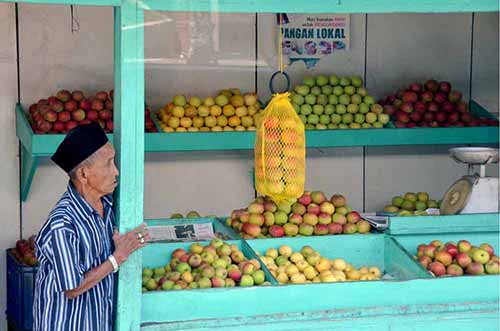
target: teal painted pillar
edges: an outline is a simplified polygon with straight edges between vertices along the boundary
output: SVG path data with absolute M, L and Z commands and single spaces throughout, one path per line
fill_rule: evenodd
M 116 214 L 120 233 L 129 231 L 143 222 L 144 168 L 144 77 L 143 60 L 144 56 L 143 11 L 138 9 L 135 0 L 122 0 L 121 7 L 115 7 L 115 35 L 114 44 L 115 106 L 114 129 L 114 143 L 117 154 L 117 162 L 120 173 L 117 197 Z M 141 318 L 141 295 L 142 291 L 141 278 L 142 256 L 141 252 L 136 252 L 123 264 L 119 273 L 117 308 L 115 331 L 139 331 Z

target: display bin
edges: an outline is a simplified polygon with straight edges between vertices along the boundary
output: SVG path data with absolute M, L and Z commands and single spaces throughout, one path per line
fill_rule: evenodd
M 234 330 L 242 328 L 246 330 L 316 330 L 349 329 L 392 330 L 396 328 L 407 329 L 410 324 L 414 330 L 448 330 L 454 328 L 468 329 L 497 330 L 498 305 L 499 295 L 494 286 L 479 286 L 473 290 L 456 290 L 461 288 L 470 289 L 470 282 L 485 279 L 493 281 L 495 277 L 460 277 L 435 279 L 424 270 L 400 244 L 389 235 L 380 234 L 368 236 L 363 235 L 252 240 L 246 242 L 254 251 L 262 253 L 268 248 L 287 244 L 296 250 L 308 244 L 327 256 L 344 258 L 356 266 L 362 264 L 379 265 L 384 272 L 394 276 L 392 280 L 280 285 L 243 288 L 196 290 L 144 293 L 142 299 L 141 330 Z M 175 247 L 188 247 L 170 244 L 170 247 L 153 245 L 144 251 L 144 264 L 165 263 L 165 256 Z M 164 248 L 166 253 L 158 254 Z
M 32 330 L 33 318 L 32 314 L 35 279 L 35 277 L 38 267 L 27 266 L 18 262 L 8 249 L 6 252 L 7 266 L 7 310 L 6 312 L 9 330 L 12 331 L 27 331 Z
M 200 224 L 204 224 L 211 223 L 216 236 L 217 237 L 224 240 L 237 240 L 242 238 L 231 228 L 226 226 L 223 221 L 217 218 L 207 217 L 202 218 L 195 218 L 187 219 L 189 218 L 173 219 L 168 218 L 164 219 L 154 219 L 144 220 L 147 226 L 173 225 L 185 225 Z
M 444 243 L 451 241 L 456 243 L 460 240 L 468 240 L 473 246 L 478 246 L 483 243 L 489 243 L 494 249 L 496 256 L 498 253 L 500 236 L 499 232 L 475 232 L 473 233 L 443 233 L 403 235 L 394 237 L 397 243 L 402 246 L 409 256 L 415 259 L 418 245 L 423 244 L 429 245 L 432 240 L 439 240 Z M 496 289 L 497 295 L 499 290 L 500 280 L 498 275 L 485 275 L 483 276 L 461 276 L 468 278 L 471 286 L 477 285 L 481 287 L 483 286 L 492 290 Z M 426 270 L 421 266 L 419 265 L 422 270 Z
M 383 234 L 361 235 L 355 235 L 331 236 L 319 236 L 273 239 L 249 240 L 247 241 L 251 248 L 256 252 L 264 255 L 267 249 L 272 248 L 278 249 L 281 245 L 287 245 L 291 247 L 294 252 L 300 251 L 303 246 L 310 246 L 321 254 L 321 255 L 330 259 L 340 258 L 351 264 L 356 268 L 364 266 L 375 266 L 379 268 L 385 279 L 406 280 L 417 278 L 427 277 L 404 252 L 390 237 Z
M 385 233 L 393 235 L 424 234 L 439 233 L 466 233 L 487 232 L 492 231 L 497 233 L 500 229 L 500 213 L 483 213 L 481 214 L 453 215 L 433 216 L 417 216 L 395 217 L 389 217 L 389 226 Z

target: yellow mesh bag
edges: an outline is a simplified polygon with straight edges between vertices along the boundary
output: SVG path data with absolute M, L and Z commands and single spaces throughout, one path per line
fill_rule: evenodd
M 299 197 L 304 193 L 305 171 L 305 131 L 304 126 L 294 109 L 289 100 L 289 93 L 275 94 L 257 121 L 257 126 L 255 148 L 255 185 L 258 193 L 272 197 L 276 201 Z

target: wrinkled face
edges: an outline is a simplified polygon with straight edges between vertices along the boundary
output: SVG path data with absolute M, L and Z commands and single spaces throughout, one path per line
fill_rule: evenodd
M 117 185 L 117 178 L 119 173 L 114 161 L 115 153 L 113 146 L 109 143 L 100 148 L 96 153 L 94 162 L 86 168 L 86 184 L 94 191 L 100 195 L 112 194 Z

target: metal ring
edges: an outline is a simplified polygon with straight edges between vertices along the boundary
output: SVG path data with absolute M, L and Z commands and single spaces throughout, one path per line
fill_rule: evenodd
M 289 91 L 291 86 L 289 75 L 285 72 L 278 71 L 274 72 L 270 79 L 269 84 L 269 88 L 272 94 L 278 93 L 274 90 L 273 83 L 273 82 L 275 78 L 278 74 L 282 74 L 285 78 L 287 82 L 287 86 L 285 91 L 283 92 Z M 281 93 L 283 93 L 282 91 Z
M 143 244 L 145 243 L 145 241 L 143 237 L 140 238 L 140 243 Z
M 137 238 L 139 239 L 143 239 L 143 236 L 141 232 L 137 232 Z

